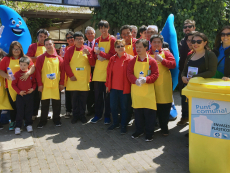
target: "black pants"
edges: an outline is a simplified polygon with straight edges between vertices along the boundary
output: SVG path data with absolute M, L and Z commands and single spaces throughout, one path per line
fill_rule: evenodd
M 157 104 L 157 109 L 156 113 L 159 120 L 160 127 L 161 129 L 164 134 L 168 134 L 168 125 L 170 112 L 172 103 L 169 103 L 165 104 Z
M 16 100 L 14 103 L 9 92 L 8 87 L 6 90 L 8 95 L 9 101 L 13 109 L 14 110 L 10 110 L 10 114 L 11 122 L 15 122 L 16 120 L 17 111 L 16 104 Z
M 56 123 L 54 122 L 59 122 L 60 120 L 61 104 L 61 99 L 59 100 L 51 99 L 47 99 L 45 100 L 41 100 L 41 115 L 40 122 L 45 123 L 47 122 L 47 118 L 49 111 L 50 104 L 50 100 L 52 101 L 53 117 L 53 122 Z
M 37 116 L 38 114 L 38 112 L 41 100 L 41 94 L 38 90 L 38 87 L 34 90 L 33 95 L 34 93 L 33 107 L 33 116 Z
M 144 127 L 145 127 L 145 131 L 146 135 L 153 135 L 155 126 L 156 118 L 156 110 L 149 109 L 145 108 L 137 108 L 139 109 L 134 109 L 135 120 L 136 132 L 141 133 L 145 132 L 144 131 Z
M 85 113 L 86 107 L 87 99 L 89 91 L 72 91 L 72 101 L 73 113 L 73 117 L 76 119 L 81 119 L 84 115 L 85 117 Z
M 94 105 L 95 101 L 94 86 L 94 82 L 90 82 L 90 90 L 88 95 L 87 104 L 87 108 L 88 112 L 94 112 L 95 110 L 95 105 L 94 107 L 95 103 Z M 93 78 L 93 75 L 94 67 L 91 67 L 91 78 Z
M 66 112 L 70 112 L 71 114 L 72 110 L 72 91 L 66 91 L 66 88 L 65 91 L 65 100 Z
M 95 115 L 99 117 L 102 117 L 104 108 L 105 106 L 105 110 L 104 117 L 110 117 L 110 97 L 108 92 L 106 95 L 106 91 L 105 82 L 94 82 L 95 99 Z
M 33 106 L 33 99 L 34 93 L 33 93 L 22 96 L 21 95 L 17 95 L 16 102 L 17 113 L 16 118 L 16 127 L 21 128 L 23 123 L 23 119 L 25 119 L 25 126 L 32 125 Z

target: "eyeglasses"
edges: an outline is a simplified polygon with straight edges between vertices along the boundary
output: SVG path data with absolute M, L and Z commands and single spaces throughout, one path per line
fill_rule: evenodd
M 230 35 L 230 33 L 221 33 L 221 37 L 225 37 L 225 36 L 229 37 Z
M 121 46 L 116 46 L 116 48 L 122 48 L 126 46 L 123 45 L 119 45 Z
M 204 41 L 202 40 L 191 40 L 192 45 L 193 44 L 198 43 L 196 44 L 200 44 Z
M 69 39 L 73 39 L 75 37 L 72 36 L 70 37 L 65 38 L 68 40 Z
M 13 51 L 20 51 L 20 49 L 13 49 Z
M 190 29 L 194 26 L 192 25 L 187 25 L 189 26 L 184 26 L 183 29 L 190 28 Z

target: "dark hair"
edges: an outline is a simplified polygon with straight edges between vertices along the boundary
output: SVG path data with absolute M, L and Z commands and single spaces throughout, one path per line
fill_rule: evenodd
M 145 39 L 140 39 L 138 40 L 137 40 L 135 44 L 142 43 L 145 48 L 149 47 L 148 46 L 148 41 Z
M 23 49 L 21 45 L 18 41 L 13 41 L 10 46 L 9 51 L 9 53 L 5 56 L 12 57 L 13 57 L 13 50 L 14 46 L 18 46 L 21 51 L 20 57 L 24 57 L 25 55 L 23 51 Z
M 69 31 L 66 33 L 66 37 L 67 39 L 67 35 L 70 35 L 74 36 L 74 32 L 73 31 Z
M 198 31 L 193 31 L 189 32 L 189 33 L 185 35 L 185 40 L 187 40 L 189 36 L 192 36 L 196 33 L 198 33 Z
M 28 57 L 24 56 L 25 57 L 21 57 L 19 60 L 19 65 L 22 61 L 22 63 L 27 63 L 29 66 L 30 62 L 30 59 Z
M 45 42 L 51 40 L 53 44 L 54 42 L 52 38 L 46 38 L 44 41 L 44 45 L 45 43 Z
M 143 25 L 139 28 L 139 33 L 142 33 L 147 30 L 147 26 Z
M 203 33 L 198 32 L 194 34 L 192 38 L 193 41 L 194 37 L 201 37 L 204 42 L 208 41 L 207 42 L 207 43 L 204 47 L 204 49 L 209 50 L 210 50 L 209 45 L 208 47 L 209 42 L 207 36 Z
M 129 29 L 131 33 L 132 31 L 132 27 L 129 25 L 125 25 L 121 27 L 120 30 L 121 35 L 123 33 L 121 32 L 125 29 Z
M 84 35 L 81 31 L 77 31 L 76 33 L 75 31 L 73 38 L 74 36 L 74 40 L 76 37 L 83 37 L 84 40 Z
M 49 35 L 47 30 L 45 29 L 39 29 L 37 33 L 37 38 L 39 34 L 42 33 L 48 36 Z
M 0 48 L 0 60 L 8 54 L 4 51 L 2 51 L 4 50 Z
M 219 48 L 221 45 L 221 35 L 222 31 L 226 29 L 230 29 L 230 26 L 228 25 L 226 26 L 225 26 L 220 30 L 216 36 L 215 41 L 215 48 L 218 49 L 219 49 Z
M 98 27 L 99 29 L 104 26 L 105 28 L 109 28 L 109 24 L 108 21 L 104 20 L 102 20 L 98 23 Z
M 162 42 L 163 44 L 164 39 L 162 35 L 158 34 L 155 34 L 151 36 L 150 39 L 150 43 L 152 43 L 152 41 L 156 38 L 160 38 L 160 39 Z

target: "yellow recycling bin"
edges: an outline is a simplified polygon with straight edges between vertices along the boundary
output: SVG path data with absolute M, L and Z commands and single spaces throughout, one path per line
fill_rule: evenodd
M 226 173 L 230 172 L 230 81 L 224 81 L 220 79 L 216 79 L 210 78 L 206 79 L 199 77 L 190 80 L 188 85 L 182 90 L 182 95 L 184 95 L 188 98 L 189 102 L 189 169 L 191 173 Z

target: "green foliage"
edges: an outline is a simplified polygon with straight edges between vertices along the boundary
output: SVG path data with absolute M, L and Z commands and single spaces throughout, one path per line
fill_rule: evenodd
M 169 14 L 174 14 L 175 18 L 175 27 L 177 31 L 178 39 L 179 40 L 184 37 L 182 30 L 184 20 L 188 19 L 192 19 L 196 21 L 196 30 L 205 33 L 208 37 L 212 45 L 214 41 L 217 31 L 224 26 L 229 24 L 229 16 L 230 12 L 229 7 L 230 4 L 228 0 L 99 0 L 101 7 L 93 9 L 93 16 L 92 21 L 96 23 L 102 19 L 106 20 L 110 23 L 111 27 L 120 27 L 126 24 L 130 24 L 138 26 L 154 24 L 158 26 L 160 30 L 163 28 Z

